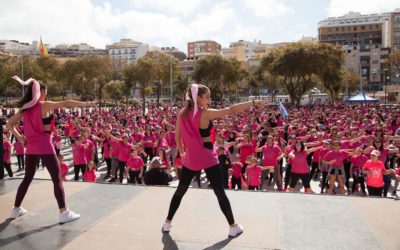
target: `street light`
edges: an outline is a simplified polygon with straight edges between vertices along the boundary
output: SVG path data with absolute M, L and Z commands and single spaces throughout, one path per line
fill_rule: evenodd
M 170 58 L 169 62 L 170 74 L 170 107 L 172 110 L 173 102 L 173 94 L 172 77 L 172 56 L 171 54 L 172 46 L 169 50 L 169 54 Z
M 387 73 L 388 69 L 384 69 L 384 103 L 386 103 L 387 97 L 386 98 L 387 94 Z

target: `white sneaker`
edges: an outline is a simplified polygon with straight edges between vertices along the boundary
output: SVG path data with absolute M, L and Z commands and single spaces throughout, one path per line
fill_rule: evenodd
M 27 210 L 22 207 L 14 207 L 11 212 L 11 214 L 10 218 L 14 219 L 25 214 L 26 212 L 27 214 Z
M 163 224 L 162 231 L 166 233 L 169 232 L 170 232 L 171 227 L 172 227 L 171 223 L 166 223 L 166 222 Z
M 230 227 L 229 230 L 229 237 L 236 237 L 242 233 L 243 231 L 243 227 L 241 225 L 237 224 L 233 227 Z
M 62 224 L 76 220 L 80 218 L 80 214 L 74 213 L 73 211 L 67 210 L 63 212 L 62 212 L 59 217 L 59 223 Z

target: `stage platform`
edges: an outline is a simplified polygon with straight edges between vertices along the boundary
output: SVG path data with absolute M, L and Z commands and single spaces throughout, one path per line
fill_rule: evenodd
M 169 203 L 175 188 L 72 182 L 65 183 L 67 205 L 82 216 L 80 220 L 62 225 L 58 225 L 58 211 L 51 181 L 34 179 L 22 206 L 29 210 L 27 214 L 14 220 L 9 219 L 10 211 L 15 198 L 15 194 L 21 179 L 0 180 L 0 249 L 166 249 L 375 249 L 400 249 L 400 199 L 314 195 L 291 193 L 236 191 L 227 190 L 232 205 L 235 219 L 244 226 L 244 233 L 237 238 L 231 239 L 227 237 L 228 227 L 225 218 L 219 208 L 217 200 L 212 190 L 191 188 L 183 200 L 174 220 L 171 232 L 167 235 L 161 232 L 162 223 L 167 213 Z

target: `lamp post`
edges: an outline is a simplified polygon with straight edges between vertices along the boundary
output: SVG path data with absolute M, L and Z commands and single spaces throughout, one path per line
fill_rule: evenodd
M 171 55 L 172 46 L 169 50 L 169 54 L 170 58 L 169 62 L 170 78 L 170 107 L 172 110 L 173 102 L 173 93 L 172 78 L 173 78 L 172 73 L 172 53 Z
M 388 69 L 384 69 L 384 103 L 386 103 L 387 97 L 386 98 L 387 94 L 387 73 Z

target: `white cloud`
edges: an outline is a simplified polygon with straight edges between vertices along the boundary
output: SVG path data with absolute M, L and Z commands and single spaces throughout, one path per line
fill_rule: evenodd
M 331 0 L 328 7 L 328 14 L 332 17 L 341 16 L 348 13 L 350 11 L 361 12 L 361 14 L 370 14 L 375 13 L 390 12 L 395 10 L 395 9 L 400 7 L 400 3 L 399 0 L 383 0 L 379 1 L 375 0 Z
M 94 8 L 92 4 L 89 0 L 75 0 L 65 1 L 59 0 L 47 1 L 45 6 L 41 0 L 32 0 L 28 1 L 20 0 L 9 1 L 0 8 L 0 25 L 1 35 L 3 39 L 17 39 L 26 42 L 30 42 L 33 40 L 38 40 L 41 35 L 45 43 L 48 42 L 53 44 L 62 43 L 71 43 L 86 42 L 98 46 L 108 43 L 111 40 L 106 36 L 101 34 L 93 23 L 91 18 L 94 12 Z
M 180 15 L 185 16 L 190 14 L 209 1 L 210 0 L 172 0 L 174 1 L 168 0 L 130 0 L 133 4 L 134 8 L 144 11 L 148 11 L 149 10 L 168 14 L 169 15 Z
M 245 9 L 251 10 L 253 14 L 258 17 L 276 17 L 294 13 L 294 9 L 277 0 L 243 0 L 241 1 Z

